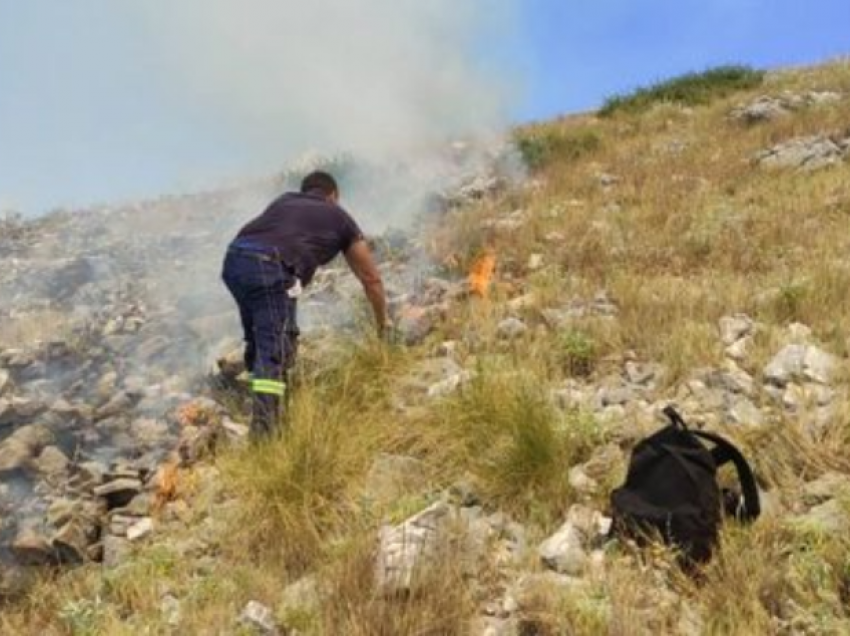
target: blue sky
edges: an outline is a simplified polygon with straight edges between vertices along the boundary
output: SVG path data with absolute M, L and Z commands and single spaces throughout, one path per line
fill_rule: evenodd
M 607 96 L 678 74 L 722 64 L 739 63 L 765 68 L 805 64 L 850 54 L 850 2 L 843 0 L 590 0 L 582 2 L 550 0 L 530 0 L 526 3 L 528 20 L 523 33 L 524 47 L 530 57 L 527 66 L 528 90 L 526 99 L 518 112 L 520 117 L 533 119 L 558 113 L 595 107 Z
M 260 154 L 221 124 L 219 113 L 199 107 L 198 99 L 186 100 L 171 71 L 175 61 L 160 47 L 151 45 L 150 33 L 114 0 L 0 0 L 0 210 L 11 208 L 34 214 L 60 205 L 72 206 L 190 189 L 224 176 L 274 169 L 267 148 Z M 743 63 L 765 68 L 814 63 L 850 53 L 850 2 L 844 0 L 753 0 L 518 0 L 510 38 L 486 38 L 474 48 L 485 69 L 509 61 L 512 97 L 508 111 L 511 121 L 525 121 L 599 106 L 604 97 L 680 73 L 727 63 Z M 173 7 L 189 0 L 173 0 Z

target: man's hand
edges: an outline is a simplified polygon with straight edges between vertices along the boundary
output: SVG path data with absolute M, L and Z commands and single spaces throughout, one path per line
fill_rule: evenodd
M 346 260 L 351 270 L 360 281 L 369 302 L 372 307 L 379 333 L 383 339 L 386 326 L 393 326 L 388 315 L 386 298 L 381 275 L 375 263 L 368 245 L 365 240 L 361 239 L 354 242 L 345 253 Z

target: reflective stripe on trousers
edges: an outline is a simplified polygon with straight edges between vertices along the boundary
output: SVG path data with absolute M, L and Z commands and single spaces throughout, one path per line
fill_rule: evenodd
M 265 379 L 253 379 L 251 382 L 251 389 L 254 393 L 275 395 L 280 397 L 285 396 L 286 384 L 283 382 Z

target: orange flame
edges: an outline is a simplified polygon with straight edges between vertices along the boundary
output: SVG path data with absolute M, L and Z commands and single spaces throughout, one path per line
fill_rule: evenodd
M 214 419 L 214 414 L 209 407 L 196 401 L 191 401 L 182 405 L 177 409 L 176 418 L 179 424 L 184 427 L 189 426 L 203 427 L 211 423 Z
M 177 496 L 179 471 L 177 463 L 173 460 L 160 466 L 157 472 L 156 479 L 156 492 L 153 504 L 154 511 L 160 511 L 167 502 L 174 500 Z
M 473 263 L 469 275 L 469 285 L 471 294 L 484 298 L 488 296 L 490 283 L 494 273 L 496 262 L 495 252 L 491 249 L 486 249 Z

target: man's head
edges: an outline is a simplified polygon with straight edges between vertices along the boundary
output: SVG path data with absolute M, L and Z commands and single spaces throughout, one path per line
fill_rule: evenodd
M 326 172 L 320 171 L 315 171 L 305 176 L 301 183 L 301 193 L 311 193 L 320 194 L 330 201 L 337 202 L 339 199 L 339 189 L 336 181 L 332 175 Z

